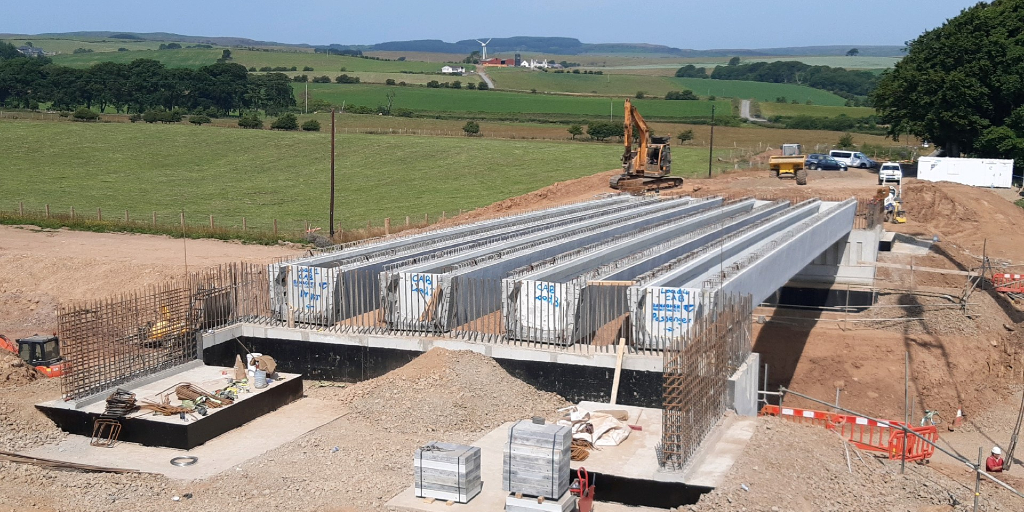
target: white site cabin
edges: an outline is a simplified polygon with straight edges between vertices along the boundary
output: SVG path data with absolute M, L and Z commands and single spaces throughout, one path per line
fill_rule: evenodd
M 1007 188 L 1012 187 L 1013 167 L 1014 160 L 1006 159 L 961 158 L 932 157 L 922 157 L 918 159 L 917 179 L 936 182 L 945 181 L 980 187 Z

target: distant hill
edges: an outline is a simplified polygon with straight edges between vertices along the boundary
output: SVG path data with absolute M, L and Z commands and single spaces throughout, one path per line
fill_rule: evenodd
M 769 56 L 842 56 L 851 48 L 858 48 L 862 57 L 903 57 L 903 46 L 855 45 L 845 45 L 743 49 L 713 49 L 705 50 L 683 49 L 660 45 L 641 43 L 584 43 L 574 38 L 517 36 L 504 38 L 493 38 L 487 46 L 489 53 L 527 52 L 568 55 L 595 54 L 644 54 L 654 56 L 690 57 Z M 475 40 L 469 39 L 451 43 L 436 39 L 385 42 L 367 45 L 318 45 L 271 42 L 235 37 L 190 36 L 164 32 L 144 33 L 109 31 L 85 31 L 81 32 L 33 34 L 0 34 L 0 38 L 66 38 L 143 40 L 209 44 L 223 46 L 287 46 L 303 48 L 329 48 L 337 50 L 384 51 L 397 51 L 464 54 L 480 50 L 480 44 Z

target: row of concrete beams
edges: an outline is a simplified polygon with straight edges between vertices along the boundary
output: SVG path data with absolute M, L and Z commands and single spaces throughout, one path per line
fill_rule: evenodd
M 643 233 L 560 255 L 548 262 L 519 269 L 502 281 L 502 317 L 508 336 L 515 339 L 562 344 L 570 344 L 589 340 L 595 332 L 628 312 L 625 288 L 619 280 L 632 280 L 647 270 L 656 267 L 681 255 L 780 212 L 790 205 L 785 201 L 770 203 L 748 199 L 682 219 L 649 234 Z M 601 281 L 614 274 L 616 281 Z
M 451 227 L 426 231 L 405 236 L 386 237 L 350 243 L 327 248 L 320 254 L 295 260 L 287 263 L 295 263 L 310 267 L 329 266 L 336 260 L 348 260 L 355 257 L 368 255 L 390 249 L 396 249 L 416 244 L 466 235 L 479 235 L 511 227 L 531 224 L 539 221 L 554 220 L 560 217 L 584 214 L 612 206 L 637 201 L 631 197 L 623 195 L 616 195 L 596 200 L 583 202 L 470 223 Z
M 270 265 L 270 293 L 275 312 L 281 319 L 291 310 L 299 322 L 332 324 L 336 321 L 377 309 L 379 302 L 376 292 L 362 293 L 363 288 L 377 289 L 377 274 L 387 265 L 470 245 L 477 246 L 498 242 L 518 236 L 578 223 L 580 219 L 620 212 L 654 203 L 615 195 L 615 197 L 472 224 L 467 227 L 453 228 L 356 247 L 342 252 Z M 372 283 L 366 284 L 360 276 L 353 276 L 354 272 L 371 275 Z M 352 298 L 346 307 L 341 299 L 347 296 Z M 340 290 L 347 281 L 350 290 Z
M 591 244 L 665 221 L 680 218 L 721 205 L 722 198 L 668 200 L 659 204 L 626 212 L 583 221 L 576 226 L 521 238 L 498 247 L 486 247 L 463 251 L 447 257 L 436 258 L 426 262 L 399 266 L 386 272 L 381 284 L 381 293 L 385 296 L 384 317 L 390 328 L 431 332 L 445 332 L 458 325 L 500 309 L 500 285 L 496 282 L 483 285 L 487 279 L 501 279 L 509 272 L 525 264 L 554 256 L 566 251 Z M 480 288 L 472 292 L 456 293 L 458 282 L 470 287 L 470 279 Z
M 699 318 L 721 292 L 750 295 L 757 304 L 782 286 L 815 258 L 851 230 L 856 209 L 856 200 L 849 200 L 841 203 L 804 203 L 800 215 L 790 215 L 747 232 L 715 247 L 690 254 L 684 261 L 671 271 L 643 280 L 641 285 L 628 289 L 633 331 L 632 336 L 636 345 L 661 349 L 668 339 L 680 336 L 687 332 L 694 318 Z

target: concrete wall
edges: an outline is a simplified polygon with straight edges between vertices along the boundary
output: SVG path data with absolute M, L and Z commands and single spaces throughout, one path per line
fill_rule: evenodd
M 760 359 L 758 353 L 751 353 L 746 360 L 729 379 L 727 389 L 726 407 L 735 410 L 739 416 L 756 416 L 758 412 L 757 405 L 759 379 Z
M 870 286 L 873 282 L 878 254 L 879 242 L 883 232 L 881 225 L 871 230 L 854 230 L 831 246 L 792 278 L 790 286 L 795 282 L 811 282 L 829 284 L 845 284 Z
M 573 353 L 571 349 L 535 349 L 512 345 L 476 343 L 442 338 L 345 334 L 243 324 L 238 324 L 218 331 L 203 333 L 200 347 L 205 364 L 231 367 L 237 355 L 244 355 L 245 349 L 270 355 L 276 359 L 280 371 L 303 374 L 308 379 L 353 382 L 374 378 L 405 365 L 426 351 L 436 347 L 452 350 L 471 350 L 491 357 L 511 375 L 543 391 L 557 393 L 573 403 L 588 401 L 609 402 L 616 361 L 615 352 L 581 353 L 588 347 L 577 347 L 581 352 Z M 618 397 L 621 404 L 644 407 L 661 408 L 663 390 L 662 355 L 644 355 L 633 354 L 624 356 Z

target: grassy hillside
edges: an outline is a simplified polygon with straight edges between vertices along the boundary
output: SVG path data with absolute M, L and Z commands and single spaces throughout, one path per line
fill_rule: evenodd
M 344 67 L 348 71 L 387 72 L 439 72 L 441 66 L 436 63 L 405 61 L 382 61 L 337 55 L 317 54 L 309 52 L 256 51 L 232 49 L 233 62 L 246 66 L 297 67 L 300 71 L 304 66 L 314 67 L 314 73 L 321 72 L 333 77 Z M 208 49 L 150 50 L 60 55 L 53 57 L 55 63 L 73 67 L 87 67 L 97 63 L 107 61 L 125 63 L 142 58 L 158 60 L 170 67 L 198 67 L 215 63 L 222 54 L 222 48 Z
M 814 104 L 840 106 L 847 100 L 829 92 L 791 84 L 778 84 L 742 81 L 734 81 L 621 74 L 606 74 L 602 75 L 542 72 L 511 68 L 498 68 L 486 71 L 498 88 L 525 90 L 536 89 L 543 92 L 560 92 L 587 93 L 632 96 L 638 91 L 644 91 L 647 95 L 663 96 L 669 91 L 689 89 L 702 96 L 714 95 L 724 97 L 733 97 L 771 101 L 780 96 L 804 102 L 811 100 Z
M 144 50 L 157 49 L 162 42 L 156 41 L 146 41 L 111 39 L 97 40 L 62 39 L 44 38 L 27 38 L 25 39 L 3 39 L 16 46 L 22 46 L 30 42 L 36 47 L 48 52 L 64 54 L 70 54 L 75 50 L 79 48 L 91 49 L 95 52 L 117 52 L 119 48 L 126 48 L 130 50 Z
M 394 108 L 406 108 L 425 111 L 540 114 L 559 114 L 601 116 L 613 113 L 621 117 L 623 110 L 623 100 L 597 97 L 586 97 L 457 89 L 432 89 L 420 87 L 385 87 L 374 85 L 308 84 L 311 98 L 323 99 L 337 105 L 347 104 L 374 107 L 385 102 L 385 95 L 390 89 L 396 93 Z M 715 102 L 699 101 L 637 100 L 635 103 L 645 117 L 681 118 L 709 116 L 713 102 L 720 114 L 731 112 L 731 102 L 720 100 Z M 305 84 L 294 84 L 297 99 L 301 102 Z M 474 77 L 463 77 L 464 81 Z
M 297 229 L 307 219 L 317 226 L 326 226 L 329 176 L 329 135 L 325 133 L 279 132 L 179 125 L 93 124 L 62 122 L 0 121 L 0 154 L 5 155 L 4 194 L 0 208 L 16 210 L 19 200 L 32 210 L 49 203 L 54 211 L 67 212 L 72 205 L 80 215 L 94 215 L 99 207 L 108 215 L 122 215 L 127 208 L 135 218 L 148 218 L 154 210 L 161 220 L 173 222 L 182 209 L 196 223 L 213 213 L 219 226 L 239 225 L 244 215 L 250 227 L 268 227 L 276 217 L 283 229 Z M 554 183 L 615 168 L 622 149 L 618 144 L 596 144 L 514 141 L 459 137 L 447 138 L 340 134 L 337 139 L 337 218 L 346 227 L 364 226 L 367 220 L 416 218 L 478 207 Z M 682 148 L 673 151 L 677 167 L 699 169 L 707 150 Z

